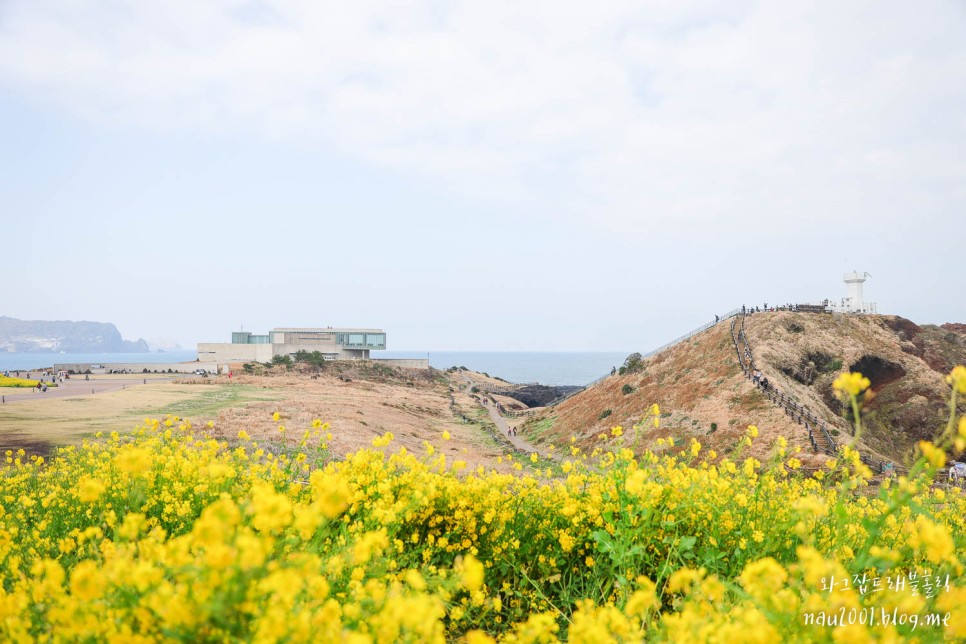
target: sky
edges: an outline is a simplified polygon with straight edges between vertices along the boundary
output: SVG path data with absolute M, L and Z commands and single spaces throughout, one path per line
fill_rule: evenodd
M 229 341 L 232 330 L 266 332 L 274 327 L 357 326 L 385 328 L 390 350 L 647 351 L 741 304 L 809 302 L 845 297 L 844 272 L 869 271 L 865 299 L 918 323 L 966 322 L 963 282 L 966 239 L 966 4 L 950 2 L 560 2 L 409 2 L 53 0 L 0 0 L 0 265 L 4 266 L 0 316 L 115 322 L 125 339 L 145 338 L 158 345 Z

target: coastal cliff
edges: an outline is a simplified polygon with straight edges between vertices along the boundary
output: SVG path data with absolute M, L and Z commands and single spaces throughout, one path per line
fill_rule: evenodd
M 115 325 L 110 323 L 83 321 L 55 321 L 21 320 L 0 315 L 0 352 L 31 352 L 112 353 L 116 352 L 145 353 L 149 351 L 148 343 L 143 339 L 132 341 L 124 340 Z

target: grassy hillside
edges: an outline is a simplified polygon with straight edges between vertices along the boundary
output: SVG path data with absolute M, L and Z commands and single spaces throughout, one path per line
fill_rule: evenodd
M 949 388 L 944 379 L 953 365 L 966 363 L 966 327 L 960 325 L 920 326 L 897 316 L 845 316 L 807 313 L 775 312 L 755 314 L 746 319 L 746 333 L 757 363 L 770 382 L 817 413 L 830 426 L 839 443 L 851 440 L 852 427 L 830 385 L 842 370 L 860 371 L 872 380 L 872 391 L 866 398 L 865 432 L 860 442 L 865 452 L 905 463 L 919 440 L 933 438 L 948 416 Z M 681 450 L 692 436 L 711 449 L 726 453 L 737 445 L 747 425 L 754 423 L 769 441 L 762 441 L 762 450 L 779 436 L 810 453 L 806 430 L 777 409 L 742 375 L 732 343 L 728 321 L 641 363 L 640 370 L 610 377 L 553 408 L 534 416 L 524 430 L 535 441 L 562 443 L 575 436 L 578 445 L 585 448 L 601 442 L 599 435 L 618 425 L 627 429 L 647 416 L 652 403 L 661 406 L 660 428 L 646 427 L 637 448 L 658 449 L 657 440 L 673 437 Z
M 573 436 L 580 447 L 589 448 L 600 443 L 599 435 L 621 425 L 629 432 L 634 424 L 647 418 L 652 404 L 658 404 L 661 412 L 660 427 L 647 426 L 639 441 L 638 448 L 660 449 L 656 441 L 670 437 L 683 449 L 693 436 L 708 448 L 723 452 L 731 451 L 740 441 L 748 425 L 755 424 L 769 437 L 785 436 L 791 446 L 808 447 L 806 432 L 772 405 L 742 374 L 732 344 L 728 321 L 643 362 L 642 370 L 613 376 L 534 417 L 523 430 L 527 436 L 538 442 L 564 443 Z
M 832 390 L 832 382 L 840 370 L 859 371 L 872 381 L 872 394 L 866 396 L 864 422 L 866 428 L 861 441 L 870 451 L 904 463 L 918 441 L 932 439 L 948 417 L 948 387 L 945 377 L 953 365 L 966 363 L 966 335 L 936 327 L 920 327 L 906 319 L 895 316 L 836 316 L 778 312 L 753 316 L 747 320 L 746 332 L 762 370 L 782 389 L 796 396 L 845 434 L 850 433 L 850 423 L 843 417 L 842 406 Z

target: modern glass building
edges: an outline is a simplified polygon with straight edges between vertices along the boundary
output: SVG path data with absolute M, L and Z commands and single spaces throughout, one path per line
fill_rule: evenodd
M 371 350 L 386 350 L 386 333 L 380 329 L 327 327 L 323 328 L 275 328 L 267 334 L 255 334 L 243 331 L 232 332 L 231 343 L 198 343 L 198 361 L 227 362 L 268 362 L 278 355 L 294 356 L 298 351 L 319 352 L 327 359 L 336 360 L 369 359 Z

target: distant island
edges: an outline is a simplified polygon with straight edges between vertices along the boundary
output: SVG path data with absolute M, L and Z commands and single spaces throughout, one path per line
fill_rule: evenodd
M 124 340 L 115 325 L 111 323 L 83 321 L 56 321 L 22 320 L 0 315 L 0 352 L 22 352 L 26 353 L 47 352 L 86 353 L 149 353 L 149 344 L 143 339 L 132 341 Z

